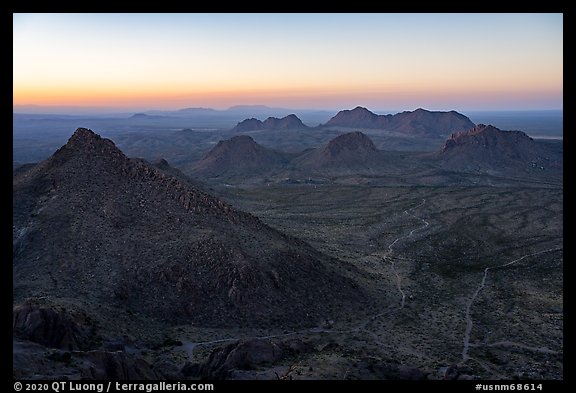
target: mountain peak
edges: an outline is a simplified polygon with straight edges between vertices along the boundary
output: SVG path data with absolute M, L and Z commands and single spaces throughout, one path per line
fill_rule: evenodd
M 365 111 L 373 113 L 366 108 L 361 106 L 359 106 L 355 107 L 352 111 Z
M 282 118 L 269 117 L 265 120 L 263 124 L 266 129 L 274 130 L 297 129 L 303 128 L 307 128 L 298 117 L 294 114 L 290 114 Z
M 264 128 L 264 126 L 263 122 L 255 118 L 248 118 L 238 123 L 232 130 L 232 131 L 237 132 L 244 132 L 256 130 L 260 130 Z
M 85 143 L 89 143 L 93 141 L 98 141 L 103 138 L 94 132 L 90 129 L 81 127 L 79 127 L 69 139 L 68 144 Z
M 242 143 L 243 144 L 256 144 L 256 143 L 253 138 L 247 135 L 240 135 L 232 137 L 229 141 L 224 141 L 227 142 L 228 142 L 236 144 Z
M 351 110 L 343 110 L 339 112 L 326 123 L 327 126 L 337 126 L 354 127 L 373 128 L 377 128 L 375 123 L 379 117 L 379 116 L 365 108 L 360 106 L 358 106 Z
M 479 124 L 467 131 L 465 134 L 471 135 L 475 135 L 483 133 L 496 132 L 501 132 L 501 130 L 491 125 Z
M 267 148 L 259 144 L 251 137 L 247 135 L 238 135 L 229 139 L 219 141 L 217 145 L 211 150 L 192 168 L 192 172 L 197 176 L 204 177 L 212 177 L 234 175 L 252 175 L 261 173 L 264 170 L 281 167 L 286 161 L 283 154 Z
M 124 155 L 115 145 L 110 139 L 104 138 L 90 130 L 91 129 L 81 127 L 77 129 L 64 146 L 54 154 L 62 154 L 62 151 L 88 153 L 97 155 L 120 156 L 126 158 Z
M 444 150 L 449 149 L 458 144 L 467 143 L 473 138 L 478 141 L 480 137 L 484 140 L 489 140 L 495 143 L 502 143 L 502 141 L 509 140 L 512 138 L 517 141 L 526 140 L 533 140 L 522 131 L 504 131 L 492 125 L 478 124 L 467 131 L 459 132 L 451 134 L 444 146 Z
M 110 139 L 103 138 L 99 135 L 95 133 L 90 129 L 80 127 L 82 128 L 78 128 L 70 138 L 65 146 L 72 147 L 88 147 L 96 145 L 106 145 L 111 146 L 115 148 L 114 144 Z
M 361 132 L 356 131 L 337 136 L 322 147 L 311 151 L 297 158 L 296 163 L 297 167 L 316 170 L 339 171 L 346 171 L 369 170 L 378 166 L 381 161 L 381 155 L 370 138 Z
M 257 130 L 276 130 L 299 129 L 307 128 L 295 114 L 291 114 L 281 118 L 269 117 L 263 122 L 255 118 L 246 119 L 238 123 L 232 130 L 236 132 L 245 132 Z
M 373 152 L 377 150 L 374 144 L 370 138 L 363 133 L 358 131 L 354 131 L 349 133 L 343 134 L 331 140 L 326 147 L 327 150 L 334 152 L 338 152 L 344 150 L 363 150 Z
M 530 169 L 534 165 L 550 167 L 556 164 L 544 157 L 550 156 L 545 149 L 522 131 L 503 131 L 491 125 L 479 124 L 467 131 L 454 133 L 447 139 L 440 153 L 446 167 L 470 170 L 471 169 L 486 168 L 496 171 L 500 171 L 504 168 Z

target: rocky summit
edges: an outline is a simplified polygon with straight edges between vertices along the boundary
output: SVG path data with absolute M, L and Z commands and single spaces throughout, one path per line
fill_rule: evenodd
M 539 171 L 552 169 L 556 170 L 562 168 L 562 153 L 552 150 L 549 145 L 537 142 L 521 131 L 503 131 L 491 125 L 480 124 L 464 132 L 453 133 L 446 141 L 438 156 L 445 168 L 460 170 L 486 170 L 499 172 L 504 171 L 510 172 L 519 170 L 528 171 Z
M 71 299 L 87 312 L 101 304 L 111 305 L 121 313 L 132 313 L 171 323 L 187 322 L 205 326 L 272 325 L 312 325 L 338 312 L 354 307 L 365 298 L 353 279 L 340 275 L 342 262 L 321 254 L 304 242 L 273 229 L 250 214 L 245 213 L 142 160 L 129 159 L 110 141 L 85 128 L 79 128 L 64 146 L 46 160 L 13 177 L 13 278 L 15 303 L 31 298 Z M 65 318 L 50 314 L 51 326 L 68 323 Z M 31 330 L 18 321 L 19 330 Z

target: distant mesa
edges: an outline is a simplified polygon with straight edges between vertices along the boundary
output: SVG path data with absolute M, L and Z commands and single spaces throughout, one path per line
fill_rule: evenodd
M 381 153 L 375 146 L 371 139 L 363 133 L 357 131 L 341 135 L 333 139 L 323 146 L 308 152 L 294 160 L 294 165 L 299 168 L 304 169 L 342 169 L 353 170 L 374 168 L 380 164 L 381 160 Z
M 365 108 L 359 106 L 351 110 L 344 110 L 339 112 L 323 126 L 334 127 L 361 128 L 372 129 L 379 129 L 410 134 L 426 135 L 433 136 L 444 135 L 459 131 L 463 131 L 475 126 L 474 123 L 466 116 L 454 111 L 445 112 L 433 111 L 428 111 L 420 108 L 413 111 L 407 111 L 391 115 L 377 115 Z
M 232 106 L 227 109 L 228 111 L 249 112 L 263 112 L 277 110 L 284 110 L 281 108 L 275 108 L 264 105 L 234 105 L 236 106 Z
M 509 169 L 548 169 L 562 167 L 562 157 L 556 152 L 550 150 L 547 144 L 539 143 L 521 131 L 503 131 L 491 125 L 479 124 L 465 132 L 453 133 L 446 141 L 438 155 L 446 168 L 471 170 L 476 169 L 484 170 L 489 169 L 499 172 Z
M 53 301 L 74 299 L 74 304 L 89 313 L 96 304 L 104 304 L 104 309 L 144 315 L 173 323 L 193 323 L 206 326 L 260 326 L 264 323 L 281 326 L 314 325 L 338 312 L 346 312 L 367 299 L 354 280 L 339 273 L 343 263 L 317 251 L 306 243 L 277 231 L 250 214 L 239 211 L 221 200 L 194 187 L 189 183 L 158 168 L 169 168 L 166 162 L 158 162 L 156 167 L 140 159 L 129 159 L 110 140 L 101 137 L 88 129 L 79 128 L 67 143 L 46 160 L 13 177 L 13 293 L 15 304 L 29 297 L 47 296 Z M 253 160 L 267 154 L 248 136 L 221 143 L 215 152 L 238 149 L 242 159 Z
M 164 116 L 155 114 L 137 113 L 131 116 L 130 115 L 130 119 L 140 119 L 144 120 L 159 119 L 163 119 L 166 117 Z
M 213 114 L 218 112 L 217 110 L 210 108 L 198 107 L 196 108 L 183 108 L 176 111 L 183 114 Z
M 300 129 L 308 128 L 296 115 L 292 114 L 282 118 L 269 117 L 263 122 L 255 118 L 246 119 L 236 125 L 231 131 L 239 133 L 260 130 L 277 130 Z
M 191 169 L 191 173 L 196 176 L 205 177 L 231 176 L 234 175 L 257 175 L 263 173 L 267 173 L 272 170 L 282 167 L 287 161 L 285 154 L 264 147 L 255 142 L 250 136 L 240 135 L 227 140 L 221 141 L 200 161 Z

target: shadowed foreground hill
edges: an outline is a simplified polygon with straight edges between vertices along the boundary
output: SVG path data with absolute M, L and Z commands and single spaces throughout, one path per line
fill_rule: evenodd
M 250 214 L 244 213 L 143 161 L 128 159 L 109 139 L 104 139 L 87 129 L 79 128 L 66 144 L 51 157 L 28 170 L 13 177 L 14 302 L 28 297 L 73 298 L 85 303 L 87 311 L 96 304 L 115 304 L 121 309 L 173 322 L 192 322 L 202 325 L 254 325 L 265 323 L 288 325 L 310 325 L 356 306 L 365 299 L 355 283 L 338 273 L 341 262 L 321 254 L 303 242 L 272 229 Z

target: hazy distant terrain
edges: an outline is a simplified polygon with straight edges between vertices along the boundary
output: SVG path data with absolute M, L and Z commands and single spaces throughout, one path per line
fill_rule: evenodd
M 337 111 L 303 111 L 262 107 L 255 108 L 248 106 L 225 111 L 208 110 L 151 111 L 143 117 L 132 114 L 96 115 L 69 116 L 53 114 L 45 115 L 15 113 L 13 117 L 13 160 L 16 165 L 29 162 L 35 162 L 48 157 L 55 149 L 64 144 L 73 131 L 79 126 L 97 130 L 101 135 L 111 138 L 130 156 L 136 156 L 152 160 L 163 158 L 176 165 L 190 165 L 197 161 L 220 140 L 232 137 L 231 129 L 242 120 L 256 116 L 263 120 L 270 116 L 282 117 L 294 112 L 306 126 L 313 127 L 309 130 L 293 130 L 289 133 L 254 131 L 246 133 L 265 146 L 293 152 L 320 146 L 340 134 L 351 131 L 362 131 L 371 137 L 377 147 L 384 150 L 429 151 L 441 146 L 445 138 L 413 137 L 390 131 L 367 129 L 360 127 L 314 128 L 320 124 L 326 123 Z M 499 128 L 509 130 L 521 130 L 534 137 L 563 137 L 562 111 L 512 111 L 507 112 L 469 112 L 469 118 L 476 123 L 491 124 Z M 192 130 L 196 132 L 179 132 L 183 130 Z
M 203 108 L 104 116 L 79 116 L 14 114 L 13 164 L 14 372 L 15 378 L 139 379 L 563 379 L 563 170 L 562 111 L 473 113 L 410 111 L 384 117 L 363 109 L 329 113 L 248 106 L 219 111 Z

